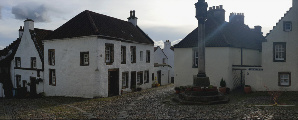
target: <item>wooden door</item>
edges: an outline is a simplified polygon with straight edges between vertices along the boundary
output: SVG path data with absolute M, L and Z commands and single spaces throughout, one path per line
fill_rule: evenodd
M 158 71 L 157 73 L 158 83 L 161 84 L 161 71 Z
M 34 77 L 30 77 L 30 95 L 34 97 L 35 96 L 37 95 L 36 86 L 36 78 Z
M 131 74 L 131 89 L 136 89 L 136 71 L 132 71 Z
M 114 96 L 119 95 L 119 69 L 110 69 L 108 72 L 108 94 L 109 98 L 110 96 Z

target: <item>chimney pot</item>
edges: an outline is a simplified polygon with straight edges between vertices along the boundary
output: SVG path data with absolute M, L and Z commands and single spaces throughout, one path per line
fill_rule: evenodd
M 219 6 L 216 6 L 216 9 L 219 9 Z
M 223 5 L 220 5 L 220 9 L 223 9 Z
M 132 23 L 134 26 L 137 26 L 137 19 L 139 18 L 135 17 L 135 10 L 131 10 L 130 13 L 130 17 L 128 18 L 128 22 Z
M 215 9 L 215 6 L 213 6 L 213 9 Z
M 212 10 L 212 7 L 209 7 L 209 10 Z

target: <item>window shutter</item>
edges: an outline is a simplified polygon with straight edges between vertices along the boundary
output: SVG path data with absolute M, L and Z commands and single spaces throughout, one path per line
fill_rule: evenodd
M 52 83 L 52 70 L 49 70 L 49 85 L 53 84 Z
M 105 44 L 105 59 L 104 60 L 106 64 L 107 62 L 107 56 L 106 51 L 108 51 L 108 46 L 109 48 L 108 44 Z
M 150 63 L 150 51 L 148 51 L 148 63 Z
M 126 64 L 126 47 L 123 47 L 123 64 Z
M 147 71 L 147 83 L 149 83 L 149 71 Z
M 84 57 L 83 53 L 80 53 L 80 65 L 82 66 L 83 65 Z
M 133 49 L 134 57 L 134 63 L 136 63 L 136 49 L 135 45 Z
M 31 56 L 31 68 L 33 68 L 33 58 Z
M 52 62 L 54 66 L 55 64 L 55 50 L 52 50 L 53 54 L 52 52 L 53 56 L 52 57 Z
M 126 88 L 128 88 L 128 73 L 124 73 L 126 74 Z

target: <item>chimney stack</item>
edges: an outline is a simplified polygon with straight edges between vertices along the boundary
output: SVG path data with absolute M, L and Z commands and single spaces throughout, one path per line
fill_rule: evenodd
M 164 49 L 170 49 L 171 47 L 171 42 L 168 40 L 167 39 L 165 43 L 164 41 Z
M 24 30 L 29 30 L 27 29 L 31 30 L 34 30 L 34 21 L 31 19 L 26 19 L 24 22 Z
M 244 24 L 244 13 L 230 13 L 229 20 L 230 23 L 240 24 Z
M 139 18 L 135 17 L 135 10 L 131 10 L 133 11 L 130 11 L 130 17 L 128 18 L 128 22 L 130 22 L 135 26 L 137 26 L 137 19 Z
M 262 27 L 260 26 L 254 26 L 254 31 L 258 33 L 263 34 L 262 29 Z
M 25 29 L 21 26 L 20 25 L 19 34 L 19 38 L 21 38 L 23 34 L 24 30 Z
M 209 7 L 208 16 L 209 17 L 211 17 L 215 19 L 218 23 L 222 23 L 225 22 L 225 10 L 223 9 L 223 5 L 219 5 L 221 6 L 217 6 Z

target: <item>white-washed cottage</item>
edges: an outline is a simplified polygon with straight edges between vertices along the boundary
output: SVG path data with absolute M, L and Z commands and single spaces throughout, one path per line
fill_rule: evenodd
M 298 0 L 293 0 L 292 6 L 290 9 L 280 20 L 267 35 L 266 40 L 262 44 L 262 67 L 248 68 L 247 71 L 246 84 L 251 85 L 252 90 L 259 91 L 269 90 L 272 91 L 298 91 L 298 60 L 298 13 Z
M 171 66 L 170 71 L 170 77 L 172 83 L 174 80 L 175 73 L 174 72 L 175 67 L 174 64 L 174 49 L 171 45 L 171 42 L 168 40 L 167 39 L 165 43 L 164 41 L 164 48 L 162 50 L 167 57 L 168 59 L 168 64 Z
M 159 83 L 161 85 L 166 85 L 170 83 L 171 83 L 170 78 L 170 72 L 172 68 L 168 63 L 169 60 L 163 51 L 159 46 L 158 46 L 154 48 L 154 75 L 153 73 L 154 79 L 154 83 Z
M 53 31 L 34 28 L 34 21 L 30 19 L 28 19 L 24 21 L 24 25 L 23 29 L 22 26 L 19 31 L 19 36 L 20 42 L 16 50 L 10 65 L 11 65 L 10 70 L 11 77 L 12 79 L 12 83 L 14 90 L 13 92 L 14 96 L 24 95 L 27 93 L 25 92 L 30 92 L 30 95 L 35 95 L 44 91 L 44 85 L 39 83 L 43 81 L 44 70 L 43 57 L 43 48 L 42 39 L 47 35 L 51 33 Z
M 206 73 L 210 80 L 211 85 L 219 86 L 222 78 L 226 81 L 227 87 L 234 89 L 244 84 L 245 73 L 242 71 L 242 67 L 247 66 L 261 66 L 261 42 L 265 40 L 261 33 L 261 27 L 256 25 L 255 29 L 251 29 L 246 25 L 244 23 L 244 14 L 240 13 L 231 13 L 229 22 L 225 22 L 225 11 L 222 5 L 214 7 L 210 7 L 208 11 L 207 20 L 205 25 L 206 37 L 205 36 L 206 47 L 205 51 L 206 57 Z M 197 52 L 198 38 L 198 29 L 196 28 L 189 34 L 180 42 L 174 46 L 175 54 L 175 62 L 175 86 L 180 86 L 193 85 L 193 75 L 196 75 L 198 72 L 198 56 Z
M 44 45 L 44 91 L 47 96 L 66 96 L 92 98 L 95 97 L 106 97 L 121 94 L 122 91 L 130 91 L 139 87 L 144 89 L 152 87 L 152 75 L 154 68 L 153 59 L 154 61 L 154 42 L 137 26 L 137 17 L 135 17 L 135 11 L 131 11 L 127 22 L 122 20 L 111 17 L 86 10 L 82 12 L 55 30 L 43 41 Z

